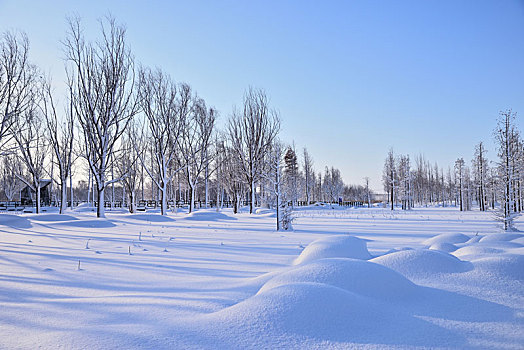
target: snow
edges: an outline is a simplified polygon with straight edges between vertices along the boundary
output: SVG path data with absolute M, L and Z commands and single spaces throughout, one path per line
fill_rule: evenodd
M 279 286 L 301 282 L 308 283 L 322 283 L 337 287 L 353 293 L 368 297 L 384 300 L 392 300 L 403 299 L 412 297 L 415 286 L 413 283 L 400 274 L 390 269 L 375 263 L 356 259 L 336 258 L 329 259 L 321 259 L 285 272 L 269 280 L 260 290 L 258 294 L 263 293 L 268 290 Z
M 463 261 L 452 255 L 445 252 L 425 249 L 416 249 L 414 250 L 406 250 L 389 254 L 373 259 L 372 261 L 390 268 L 410 278 L 419 277 L 430 277 L 436 274 L 447 273 L 453 273 L 464 272 L 472 269 L 471 263 Z
M 320 239 L 317 240 L 308 245 L 300 255 L 294 262 L 295 265 L 306 263 L 317 259 L 326 258 L 341 257 L 359 259 L 365 260 L 371 258 L 366 246 L 366 242 L 361 239 L 347 235 L 338 235 Z
M 521 349 L 524 342 L 524 241 L 522 233 L 501 233 L 490 213 L 460 212 L 455 208 L 424 208 L 405 212 L 376 208 L 345 209 L 334 206 L 313 206 L 296 211 L 293 232 L 275 232 L 273 212 L 261 208 L 253 215 L 203 209 L 190 214 L 179 212 L 163 217 L 152 211 L 130 215 L 121 210 L 106 211 L 107 219 L 97 220 L 91 208 L 84 206 L 62 216 L 50 210 L 44 214 L 0 214 L 0 348 L 43 349 L 150 349 L 348 348 L 371 349 L 392 348 Z M 517 220 L 517 229 L 524 224 Z
M 470 238 L 470 237 L 461 233 L 445 233 L 431 238 L 424 241 L 424 245 L 425 244 L 429 246 L 436 244 L 445 244 L 462 243 L 467 242 Z

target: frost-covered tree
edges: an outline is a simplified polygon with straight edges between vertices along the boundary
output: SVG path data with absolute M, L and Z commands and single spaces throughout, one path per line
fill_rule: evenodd
M 67 207 L 67 182 L 72 176 L 72 166 L 74 158 L 74 113 L 70 105 L 66 108 L 65 113 L 59 116 L 53 96 L 50 80 L 42 81 L 41 92 L 41 98 L 40 109 L 45 118 L 49 144 L 53 152 L 52 163 L 58 167 L 58 181 L 60 197 L 60 206 L 59 213 L 63 214 Z M 73 199 L 71 196 L 71 203 Z
M 222 176 L 226 190 L 233 203 L 233 213 L 238 213 L 240 208 L 242 199 L 246 191 L 244 177 L 242 173 L 243 169 L 239 159 L 237 157 L 237 152 L 229 145 L 224 146 L 224 152 Z
M 235 110 L 229 120 L 227 128 L 231 146 L 241 174 L 245 182 L 249 187 L 250 201 L 250 213 L 252 213 L 256 202 L 256 183 L 260 180 L 264 166 L 264 160 L 270 148 L 280 129 L 280 121 L 276 111 L 269 108 L 268 99 L 264 91 L 259 89 L 249 88 L 244 96 L 243 107 L 242 111 Z
M 144 144 L 143 139 L 141 139 L 135 125 L 131 124 L 124 135 L 121 142 L 122 156 L 117 159 L 116 164 L 116 176 L 121 179 L 123 193 L 123 197 L 127 194 L 129 210 L 130 214 L 136 212 L 136 201 L 137 197 L 136 193 L 141 177 L 141 173 L 140 152 L 144 152 Z
M 403 210 L 410 210 L 412 206 L 412 177 L 410 161 L 409 155 L 400 155 L 398 159 L 397 169 L 398 173 L 398 190 Z
M 266 160 L 267 171 L 265 171 L 263 177 L 266 179 L 269 186 L 269 192 L 271 195 L 271 202 L 276 210 L 276 230 L 287 229 L 288 226 L 288 222 L 282 222 L 283 216 L 283 210 L 287 210 L 287 199 L 285 195 L 283 171 L 283 160 L 285 156 L 285 149 L 281 142 L 275 139 L 268 153 Z
M 391 210 L 394 210 L 394 204 L 396 196 L 397 179 L 397 175 L 395 158 L 392 147 L 389 151 L 384 164 L 383 175 L 383 184 L 385 190 L 388 194 L 391 207 Z
M 324 180 L 322 184 L 322 189 L 325 196 L 328 201 L 332 203 L 337 202 L 342 195 L 344 188 L 344 184 L 341 177 L 340 171 L 332 166 L 331 168 L 327 167 L 325 169 Z
M 302 165 L 304 174 L 304 193 L 307 205 L 312 199 L 313 190 L 315 185 L 315 172 L 313 166 L 313 162 L 312 158 L 305 147 L 303 150 L 303 161 Z
M 48 148 L 48 143 L 46 138 L 42 132 L 44 125 L 43 119 L 37 108 L 35 100 L 34 104 L 27 109 L 15 120 L 14 133 L 13 133 L 17 146 L 18 150 L 17 154 L 23 166 L 17 173 L 18 178 L 28 186 L 35 194 L 36 214 L 40 213 L 41 207 L 41 191 L 42 181 L 46 175 L 45 160 L 47 156 Z
M 215 177 L 216 210 L 218 211 L 222 208 L 225 195 L 225 177 L 227 161 L 226 156 L 226 141 L 224 136 L 220 134 L 216 134 L 214 144 L 215 144 L 214 151 L 215 153 L 213 158 L 214 160 L 213 164 Z
M 464 211 L 465 210 L 464 201 L 464 195 L 465 197 L 464 188 L 464 173 L 465 163 L 463 158 L 460 158 L 455 161 L 455 177 L 457 180 L 458 193 L 458 197 L 460 209 L 460 211 Z
M 367 207 L 370 208 L 371 206 L 371 191 L 369 187 L 369 177 L 365 177 L 364 179 L 365 183 L 365 187 L 366 197 Z
M 474 181 L 476 189 L 477 197 L 477 202 L 478 202 L 480 211 L 486 211 L 486 191 L 487 175 L 489 170 L 488 165 L 488 161 L 486 157 L 486 150 L 482 141 L 475 148 L 474 158 L 472 161 L 472 165 Z
M 293 147 L 288 147 L 284 155 L 284 162 L 285 166 L 284 170 L 286 189 L 289 199 L 294 207 L 297 203 L 299 195 L 299 172 L 298 161 L 296 153 Z
M 497 216 L 502 223 L 505 231 L 512 229 L 514 220 L 518 213 L 515 206 L 515 189 L 514 187 L 516 179 L 517 160 L 519 140 L 519 134 L 515 126 L 515 120 L 516 114 L 509 109 L 500 113 L 499 119 L 494 134 L 498 149 L 498 183 L 500 187 L 501 197 L 501 207 Z
M 1 170 L 2 177 L 1 180 L 2 189 L 7 200 L 9 201 L 13 201 L 15 197 L 19 192 L 21 188 L 21 183 L 17 176 L 16 177 L 16 172 L 21 168 L 21 164 L 19 164 L 19 160 L 17 156 L 13 154 L 3 156 L 3 160 Z
M 182 86 L 180 92 L 170 77 L 160 70 L 153 71 L 144 67 L 139 73 L 139 87 L 138 91 L 140 108 L 145 118 L 143 128 L 146 132 L 142 137 L 147 140 L 148 152 L 143 152 L 137 147 L 142 147 L 143 142 L 135 142 L 135 149 L 143 167 L 150 177 L 153 184 L 160 193 L 161 215 L 167 215 L 167 204 L 168 188 L 175 175 L 182 169 L 183 165 L 178 168 L 172 168 L 177 158 L 177 152 L 185 123 L 185 118 L 188 118 L 188 112 L 190 101 L 190 92 Z M 150 157 L 148 165 L 147 159 L 148 153 Z
M 213 155 L 210 149 L 216 118 L 216 111 L 212 108 L 207 108 L 203 99 L 194 96 L 189 98 L 193 100 L 187 117 L 183 118 L 182 136 L 179 140 L 180 151 L 179 155 L 183 161 L 182 163 L 186 165 L 184 169 L 186 176 L 186 180 L 189 187 L 189 200 L 190 198 L 189 213 L 194 210 L 195 202 L 196 188 L 199 183 L 206 178 L 202 179 L 201 176 L 204 175 Z M 190 94 L 189 86 L 185 85 L 182 88 L 183 94 Z
M 138 111 L 137 99 L 135 97 L 135 86 L 134 59 L 126 42 L 126 31 L 124 27 L 117 24 L 113 18 L 107 18 L 101 21 L 101 38 L 97 43 L 86 42 L 84 36 L 79 19 L 70 19 L 69 24 L 69 32 L 64 42 L 72 100 L 72 105 L 81 127 L 84 144 L 84 156 L 88 163 L 97 186 L 97 217 L 105 217 L 104 196 L 106 186 L 121 179 L 108 180 L 108 173 L 111 167 L 111 160 L 115 158 L 115 153 L 118 149 L 118 143 L 131 120 Z
M 15 34 L 11 32 L 5 32 L 0 39 L 0 146 L 4 147 L 13 131 L 12 128 L 16 123 L 16 118 L 23 118 L 22 113 L 34 103 L 34 83 L 37 72 L 36 67 L 29 62 L 29 40 L 25 34 Z

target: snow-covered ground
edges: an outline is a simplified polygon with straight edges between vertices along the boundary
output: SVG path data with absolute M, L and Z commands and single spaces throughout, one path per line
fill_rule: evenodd
M 460 212 L 455 208 L 427 208 L 404 212 L 378 208 L 338 209 L 311 207 L 297 211 L 293 232 L 274 232 L 274 213 L 260 208 L 254 215 L 202 210 L 192 214 L 178 213 L 163 217 L 153 213 L 127 214 L 123 212 L 108 212 L 107 219 L 97 220 L 87 207 L 68 214 L 0 214 L 0 348 L 13 349 L 124 349 L 347 348 L 524 348 L 524 234 L 501 232 L 490 213 Z M 516 226 L 524 229 L 522 220 Z

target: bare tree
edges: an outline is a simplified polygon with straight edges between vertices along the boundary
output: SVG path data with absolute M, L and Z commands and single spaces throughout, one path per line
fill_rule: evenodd
M 16 173 L 21 167 L 19 160 L 17 156 L 13 154 L 4 156 L 2 167 L 2 188 L 5 196 L 8 201 L 13 201 L 16 194 L 18 194 L 21 188 L 19 179 L 16 175 Z
M 509 110 L 500 113 L 498 123 L 494 133 L 498 148 L 498 154 L 499 158 L 498 165 L 498 183 L 500 188 L 502 202 L 500 211 L 496 214 L 503 225 L 505 231 L 513 229 L 513 222 L 518 214 L 515 205 L 515 195 L 516 165 L 519 141 L 519 134 L 515 127 L 514 121 L 516 114 Z
M 60 201 L 60 207 L 59 211 L 62 215 L 67 207 L 67 182 L 71 175 L 73 158 L 74 130 L 74 115 L 71 105 L 66 110 L 65 116 L 61 118 L 58 116 L 54 100 L 50 81 L 42 81 L 40 109 L 45 118 L 49 144 L 52 149 L 54 155 L 53 160 L 54 164 L 57 165 L 59 173 Z M 71 201 L 74 199 L 71 197 Z
M 303 148 L 303 160 L 304 178 L 305 194 L 306 200 L 306 204 L 307 202 L 308 206 L 312 198 L 312 192 L 315 185 L 315 181 L 314 176 L 315 173 L 313 167 L 313 161 L 306 148 Z
M 366 200 L 368 209 L 369 208 L 371 207 L 371 192 L 369 186 L 369 177 L 364 177 L 365 184 Z
M 472 163 L 475 182 L 477 189 L 477 195 L 479 206 L 480 211 L 486 211 L 486 180 L 488 172 L 488 163 L 485 155 L 486 151 L 483 142 L 480 142 L 475 148 L 475 154 Z
M 245 192 L 245 187 L 242 172 L 242 167 L 236 153 L 230 145 L 226 145 L 223 150 L 224 151 L 222 176 L 225 187 L 230 197 L 233 201 L 233 211 L 235 214 L 239 212 L 241 201 Z
M 325 167 L 324 181 L 322 187 L 324 193 L 326 197 L 331 203 L 338 202 L 343 192 L 344 186 L 341 176 L 340 171 L 332 166 L 331 168 Z
M 105 217 L 104 202 L 104 192 L 107 186 L 121 179 L 107 180 L 107 173 L 121 137 L 130 121 L 137 112 L 137 104 L 134 92 L 135 83 L 134 66 L 134 60 L 125 40 L 125 31 L 124 27 L 117 25 L 113 17 L 100 21 L 102 38 L 95 44 L 85 42 L 79 19 L 69 20 L 69 32 L 64 43 L 66 56 L 71 68 L 67 70 L 69 77 L 69 82 L 72 93 L 72 104 L 82 129 L 85 146 L 85 155 L 95 180 L 97 188 L 97 217 Z
M 184 120 L 187 116 L 187 110 L 190 97 L 182 92 L 178 93 L 176 86 L 169 77 L 159 70 L 155 71 L 146 68 L 140 70 L 139 97 L 140 106 L 145 116 L 145 128 L 148 132 L 145 137 L 149 140 L 152 167 L 148 167 L 146 163 L 146 154 L 137 150 L 141 163 L 160 193 L 162 215 L 167 214 L 167 197 L 168 185 L 181 168 L 173 170 L 173 164 L 176 159 L 176 153 L 184 124 Z M 139 143 L 135 143 L 136 148 Z
M 222 207 L 223 202 L 224 198 L 224 193 L 226 185 L 224 177 L 225 177 L 227 162 L 226 155 L 226 141 L 224 136 L 220 134 L 215 134 L 214 160 L 213 164 L 216 181 L 215 180 L 216 188 L 216 210 L 219 211 Z
M 410 160 L 409 155 L 400 155 L 398 158 L 398 163 L 396 167 L 397 171 L 398 183 L 398 187 L 397 191 L 400 195 L 400 199 L 402 203 L 402 210 L 411 210 L 412 196 L 411 192 L 412 190 L 412 174 L 410 164 Z
M 182 130 L 182 136 L 180 139 L 180 157 L 184 160 L 180 163 L 186 164 L 185 170 L 187 183 L 189 187 L 189 200 L 190 198 L 189 212 L 194 212 L 196 187 L 202 179 L 200 177 L 208 168 L 208 164 L 213 153 L 208 151 L 211 141 L 211 137 L 215 126 L 216 112 L 213 108 L 207 109 L 204 100 L 193 95 L 193 101 L 190 112 L 189 118 L 184 118 L 185 124 Z M 185 84 L 182 89 L 189 92 L 189 87 Z
M 122 139 L 121 145 L 122 151 L 122 156 L 117 159 L 116 164 L 116 176 L 121 179 L 121 181 L 123 188 L 123 198 L 126 191 L 129 201 L 129 213 L 135 213 L 136 209 L 136 192 L 140 178 L 141 165 L 139 159 L 141 154 L 139 153 L 144 151 L 143 141 L 140 137 L 134 124 L 129 126 Z
M 464 182 L 465 174 L 465 163 L 463 159 L 464 158 L 460 158 L 456 160 L 455 165 L 455 175 L 458 181 L 458 195 L 460 206 L 460 211 L 462 211 L 466 210 L 465 207 L 464 199 L 465 195 L 464 186 L 465 180 Z
M 18 155 L 20 160 L 24 167 L 17 172 L 18 178 L 28 186 L 36 195 L 36 214 L 40 213 L 41 205 L 41 187 L 45 172 L 44 162 L 46 158 L 48 149 L 47 141 L 42 132 L 43 126 L 43 120 L 37 109 L 35 100 L 34 104 L 27 109 L 20 117 L 16 118 L 15 123 L 14 137 L 18 148 Z
M 249 187 L 250 199 L 250 213 L 252 213 L 256 202 L 256 191 L 255 184 L 260 179 L 263 168 L 263 160 L 271 146 L 280 129 L 280 123 L 278 115 L 276 111 L 269 109 L 267 97 L 264 91 L 259 89 L 249 88 L 244 97 L 242 112 L 234 111 L 228 123 L 228 132 L 232 148 L 239 165 L 241 173 Z
M 268 153 L 266 160 L 267 171 L 265 171 L 263 177 L 267 180 L 270 187 L 269 190 L 273 198 L 274 207 L 276 208 L 276 230 L 279 231 L 283 229 L 287 230 L 291 224 L 289 212 L 285 214 L 281 211 L 290 211 L 287 207 L 285 192 L 283 187 L 284 181 L 283 176 L 283 162 L 285 153 L 285 149 L 281 142 L 275 139 Z
M 395 164 L 395 159 L 392 147 L 388 153 L 387 157 L 384 164 L 383 176 L 383 180 L 384 188 L 389 195 L 390 204 L 391 206 L 391 210 L 394 210 L 394 204 L 396 196 L 397 176 L 397 172 Z
M 16 35 L 6 31 L 0 41 L 0 146 L 5 146 L 12 131 L 12 126 L 21 115 L 33 102 L 33 90 L 36 71 L 36 67 L 30 63 L 28 59 L 29 47 L 29 42 L 25 34 Z

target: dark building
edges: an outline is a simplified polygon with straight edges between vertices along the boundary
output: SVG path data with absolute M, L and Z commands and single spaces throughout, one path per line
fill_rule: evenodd
M 51 200 L 48 186 L 52 183 L 50 179 L 44 179 L 40 181 L 40 193 L 41 203 L 45 206 L 50 205 Z M 22 189 L 21 194 L 21 205 L 34 205 L 36 200 L 36 191 L 32 190 L 28 185 Z

